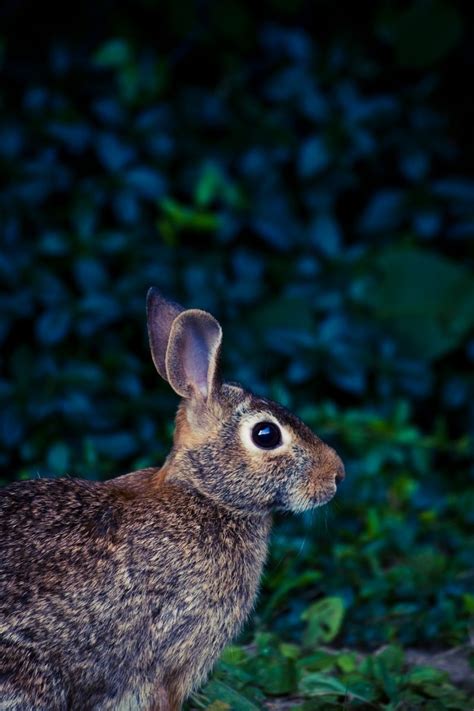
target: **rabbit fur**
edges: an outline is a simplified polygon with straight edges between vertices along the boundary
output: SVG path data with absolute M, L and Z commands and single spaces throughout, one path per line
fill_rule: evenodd
M 225 644 L 235 636 L 253 608 L 267 551 L 272 509 L 300 511 L 327 503 L 344 473 L 340 458 L 289 411 L 234 384 L 221 383 L 217 373 L 222 333 L 219 323 L 209 314 L 194 308 L 186 310 L 151 289 L 148 295 L 148 327 L 152 357 L 158 371 L 182 398 L 178 409 L 173 447 L 163 467 L 136 471 L 102 483 L 69 479 L 43 479 L 11 484 L 0 491 L 0 711 L 177 711 L 191 691 L 205 679 Z M 260 448 L 252 440 L 252 429 L 259 422 L 273 422 L 281 432 L 281 442 L 273 449 Z

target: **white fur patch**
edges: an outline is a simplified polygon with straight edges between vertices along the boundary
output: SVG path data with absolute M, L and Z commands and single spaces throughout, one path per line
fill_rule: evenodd
M 289 509 L 295 513 L 299 513 L 318 507 L 323 506 L 329 502 L 336 493 L 337 489 L 335 482 L 333 485 L 329 484 L 320 493 L 316 493 L 313 497 L 310 497 L 303 487 L 296 487 L 289 491 L 288 500 Z

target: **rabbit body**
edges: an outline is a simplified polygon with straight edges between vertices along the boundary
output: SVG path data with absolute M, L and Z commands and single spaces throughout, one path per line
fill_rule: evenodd
M 226 642 L 236 633 L 252 607 L 267 546 L 270 518 L 239 516 L 188 490 L 158 481 L 159 470 L 147 470 L 104 484 L 72 480 L 37 480 L 26 486 L 17 483 L 0 492 L 1 577 L 0 628 L 0 708 L 49 710 L 121 710 L 154 708 L 160 688 L 167 690 L 163 707 L 178 708 L 183 697 L 205 676 Z
M 151 290 L 148 297 L 148 324 L 152 356 L 157 370 L 182 398 L 177 414 L 173 448 L 162 468 L 140 470 L 103 483 L 65 479 L 32 481 L 12 484 L 0 492 L 0 711 L 178 711 L 184 699 L 207 675 L 224 645 L 237 633 L 252 609 L 265 559 L 273 509 L 300 511 L 328 503 L 345 471 L 338 455 L 285 408 L 218 379 L 217 368 L 222 332 L 214 317 L 196 309 L 185 310 Z

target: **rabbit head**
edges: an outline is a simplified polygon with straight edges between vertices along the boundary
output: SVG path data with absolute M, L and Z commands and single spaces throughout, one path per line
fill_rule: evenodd
M 326 503 L 335 495 L 338 482 L 344 478 L 344 467 L 336 452 L 317 437 L 299 418 L 277 403 L 255 395 L 236 384 L 220 382 L 218 366 L 223 331 L 216 319 L 209 313 L 196 309 L 186 309 L 164 299 L 156 289 L 150 289 L 147 300 L 148 328 L 152 357 L 158 372 L 182 398 L 177 415 L 173 449 L 163 470 L 167 480 L 189 485 L 205 496 L 226 507 L 244 512 L 268 514 L 272 508 L 300 512 Z

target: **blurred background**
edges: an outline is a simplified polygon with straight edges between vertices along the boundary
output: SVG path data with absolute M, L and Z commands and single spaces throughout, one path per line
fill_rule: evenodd
M 334 662 L 322 656 L 305 665 L 300 660 L 320 643 L 371 651 L 386 644 L 437 650 L 467 644 L 473 611 L 474 431 L 474 186 L 473 95 L 466 78 L 474 74 L 474 29 L 463 3 L 444 0 L 354 3 L 266 0 L 254 6 L 237 0 L 114 3 L 109 0 L 86 1 L 74 6 L 4 0 L 1 7 L 0 164 L 3 176 L 0 197 L 0 482 L 66 474 L 99 480 L 163 460 L 169 448 L 176 398 L 155 372 L 147 347 L 144 304 L 147 288 L 154 284 L 173 300 L 212 311 L 224 327 L 223 374 L 290 407 L 343 455 L 348 475 L 336 501 L 313 515 L 278 519 L 260 604 L 241 641 L 257 640 L 260 668 L 242 672 L 246 652 L 235 648 L 215 677 L 250 704 L 210 696 L 212 708 L 258 708 L 263 695 L 294 693 L 313 673 L 313 691 Z M 375 670 L 360 672 L 349 654 L 337 673 L 362 675 L 371 704 L 389 703 L 397 692 Z M 313 699 L 300 708 L 332 708 Z M 424 695 L 420 680 L 405 693 Z

